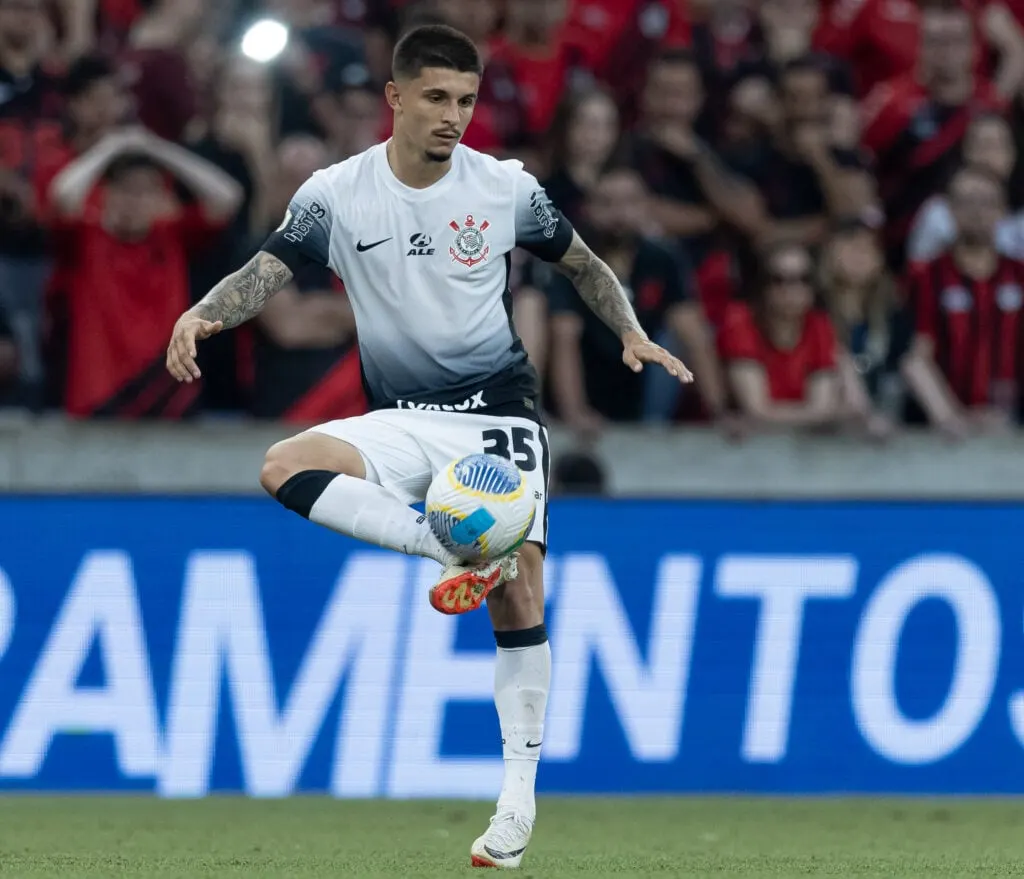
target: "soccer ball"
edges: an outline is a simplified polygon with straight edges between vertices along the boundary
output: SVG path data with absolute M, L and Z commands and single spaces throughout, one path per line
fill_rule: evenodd
M 522 544 L 533 525 L 536 514 L 536 501 L 521 471 L 511 461 L 489 454 L 474 454 L 452 462 L 435 476 L 428 490 L 426 498 L 426 514 L 429 525 L 442 545 L 464 562 L 475 562 L 499 558 L 513 551 Z

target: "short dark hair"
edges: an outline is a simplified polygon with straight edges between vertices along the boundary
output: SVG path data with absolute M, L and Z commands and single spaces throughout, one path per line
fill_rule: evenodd
M 393 77 L 411 79 L 418 77 L 424 68 L 434 67 L 482 75 L 483 69 L 479 53 L 473 41 L 463 33 L 446 25 L 432 24 L 414 28 L 402 37 L 395 48 L 393 58 Z
M 139 170 L 149 170 L 162 171 L 161 166 L 148 156 L 142 153 L 127 153 L 116 158 L 109 164 L 103 176 L 105 183 L 116 184 L 122 182 L 130 174 Z
M 63 89 L 66 96 L 70 98 L 78 97 L 85 93 L 96 83 L 116 76 L 115 66 L 105 57 L 98 55 L 88 55 L 80 58 L 73 63 L 68 70 L 63 83 Z

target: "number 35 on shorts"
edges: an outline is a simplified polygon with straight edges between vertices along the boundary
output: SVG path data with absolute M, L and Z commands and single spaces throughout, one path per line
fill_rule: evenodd
M 511 427 L 509 428 L 492 428 L 482 432 L 483 451 L 511 461 L 525 473 L 537 470 L 538 462 L 534 446 L 537 441 L 534 429 L 523 427 Z

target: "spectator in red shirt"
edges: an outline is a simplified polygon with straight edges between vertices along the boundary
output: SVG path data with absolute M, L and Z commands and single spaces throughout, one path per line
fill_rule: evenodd
M 561 95 L 569 84 L 574 67 L 574 53 L 566 40 L 563 28 L 568 10 L 568 0 L 507 0 L 504 30 L 492 43 L 491 58 L 508 65 L 515 80 L 525 111 L 525 124 L 528 135 L 535 141 L 550 127 Z
M 39 219 L 33 185 L 36 168 L 59 148 L 63 99 L 57 80 L 42 68 L 45 25 L 43 0 L 0 0 L 0 307 L 17 340 L 20 356 L 19 385 L 13 395 L 21 404 L 35 407 L 42 402 L 44 376 L 40 345 L 43 293 L 49 271 L 46 236 Z
M 101 56 L 85 56 L 71 65 L 62 83 L 66 102 L 65 121 L 62 141 L 59 148 L 51 151 L 37 165 L 35 183 L 40 202 L 45 208 L 46 194 L 53 179 L 72 160 L 92 147 L 126 120 L 130 111 L 130 103 L 114 65 Z
M 755 428 L 822 428 L 837 425 L 840 413 L 835 334 L 827 314 L 815 308 L 812 260 L 807 250 L 800 244 L 778 244 L 764 256 L 765 283 L 755 303 L 731 303 L 719 339 L 719 349 L 726 366 L 730 392 L 742 416 Z
M 977 78 L 973 65 L 974 49 L 970 14 L 961 8 L 928 8 L 922 10 L 920 72 L 917 77 L 911 75 L 879 85 L 865 102 L 864 144 L 875 154 L 879 193 L 886 209 L 886 254 L 892 269 L 902 269 L 907 235 L 916 212 L 928 198 L 941 189 L 960 162 L 962 142 L 973 114 L 1001 108 L 1002 103 L 989 82 Z
M 837 0 L 826 13 L 815 35 L 815 47 L 845 59 L 854 68 L 858 94 L 863 96 L 885 81 L 914 73 L 918 63 L 919 55 L 922 8 L 943 4 L 930 0 L 920 4 L 912 0 Z M 1024 37 L 1014 13 L 1004 2 L 984 0 L 962 0 L 959 5 L 973 13 L 977 42 L 976 62 L 979 73 L 988 74 L 994 69 L 993 79 L 998 92 L 1009 99 L 1018 89 L 1024 79 Z M 996 55 L 996 65 L 989 64 L 989 54 Z
M 96 415 L 180 417 L 190 410 L 199 391 L 169 380 L 164 364 L 167 334 L 181 311 L 189 306 L 187 252 L 201 247 L 210 230 L 222 227 L 240 206 L 241 188 L 223 172 L 192 154 L 145 131 L 134 129 L 111 135 L 68 165 L 52 183 L 51 197 L 59 217 L 59 231 L 73 269 L 69 291 L 69 366 L 65 406 L 70 415 Z M 163 172 L 169 172 L 193 193 L 199 202 L 180 209 L 166 185 Z M 88 202 L 90 191 L 104 180 L 102 204 L 92 208 Z
M 112 64 L 100 56 L 85 56 L 71 66 L 63 82 L 66 105 L 64 136 L 60 147 L 42 159 L 38 164 L 34 181 L 40 217 L 49 225 L 53 219 L 49 194 L 51 184 L 60 172 L 78 156 L 84 154 L 123 123 L 130 108 L 130 103 Z M 59 235 L 50 241 L 53 266 L 46 295 L 43 341 L 46 358 L 51 367 L 47 376 L 47 404 L 58 406 L 63 397 L 63 370 L 54 367 L 59 366 L 67 347 L 67 318 L 68 290 L 74 276 L 74 261 L 61 251 L 62 239 Z M 94 207 L 101 203 L 102 195 L 98 186 L 90 195 L 90 204 Z
M 996 225 L 1007 209 L 1002 181 L 979 168 L 963 168 L 954 175 L 949 186 L 949 198 L 958 233 L 953 247 L 931 262 L 913 265 L 908 276 L 908 294 L 914 311 L 916 335 L 902 367 L 910 389 L 931 423 L 952 438 L 962 438 L 972 433 L 1006 429 L 1016 419 L 1019 399 L 1022 311 L 1024 304 L 1024 263 L 998 253 L 995 239 Z

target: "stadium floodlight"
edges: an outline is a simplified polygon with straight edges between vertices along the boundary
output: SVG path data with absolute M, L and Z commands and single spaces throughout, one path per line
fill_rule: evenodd
M 278 57 L 285 49 L 290 36 L 287 27 L 279 21 L 272 19 L 262 19 L 251 25 L 244 34 L 241 45 L 242 53 L 252 60 L 262 63 L 269 63 Z

